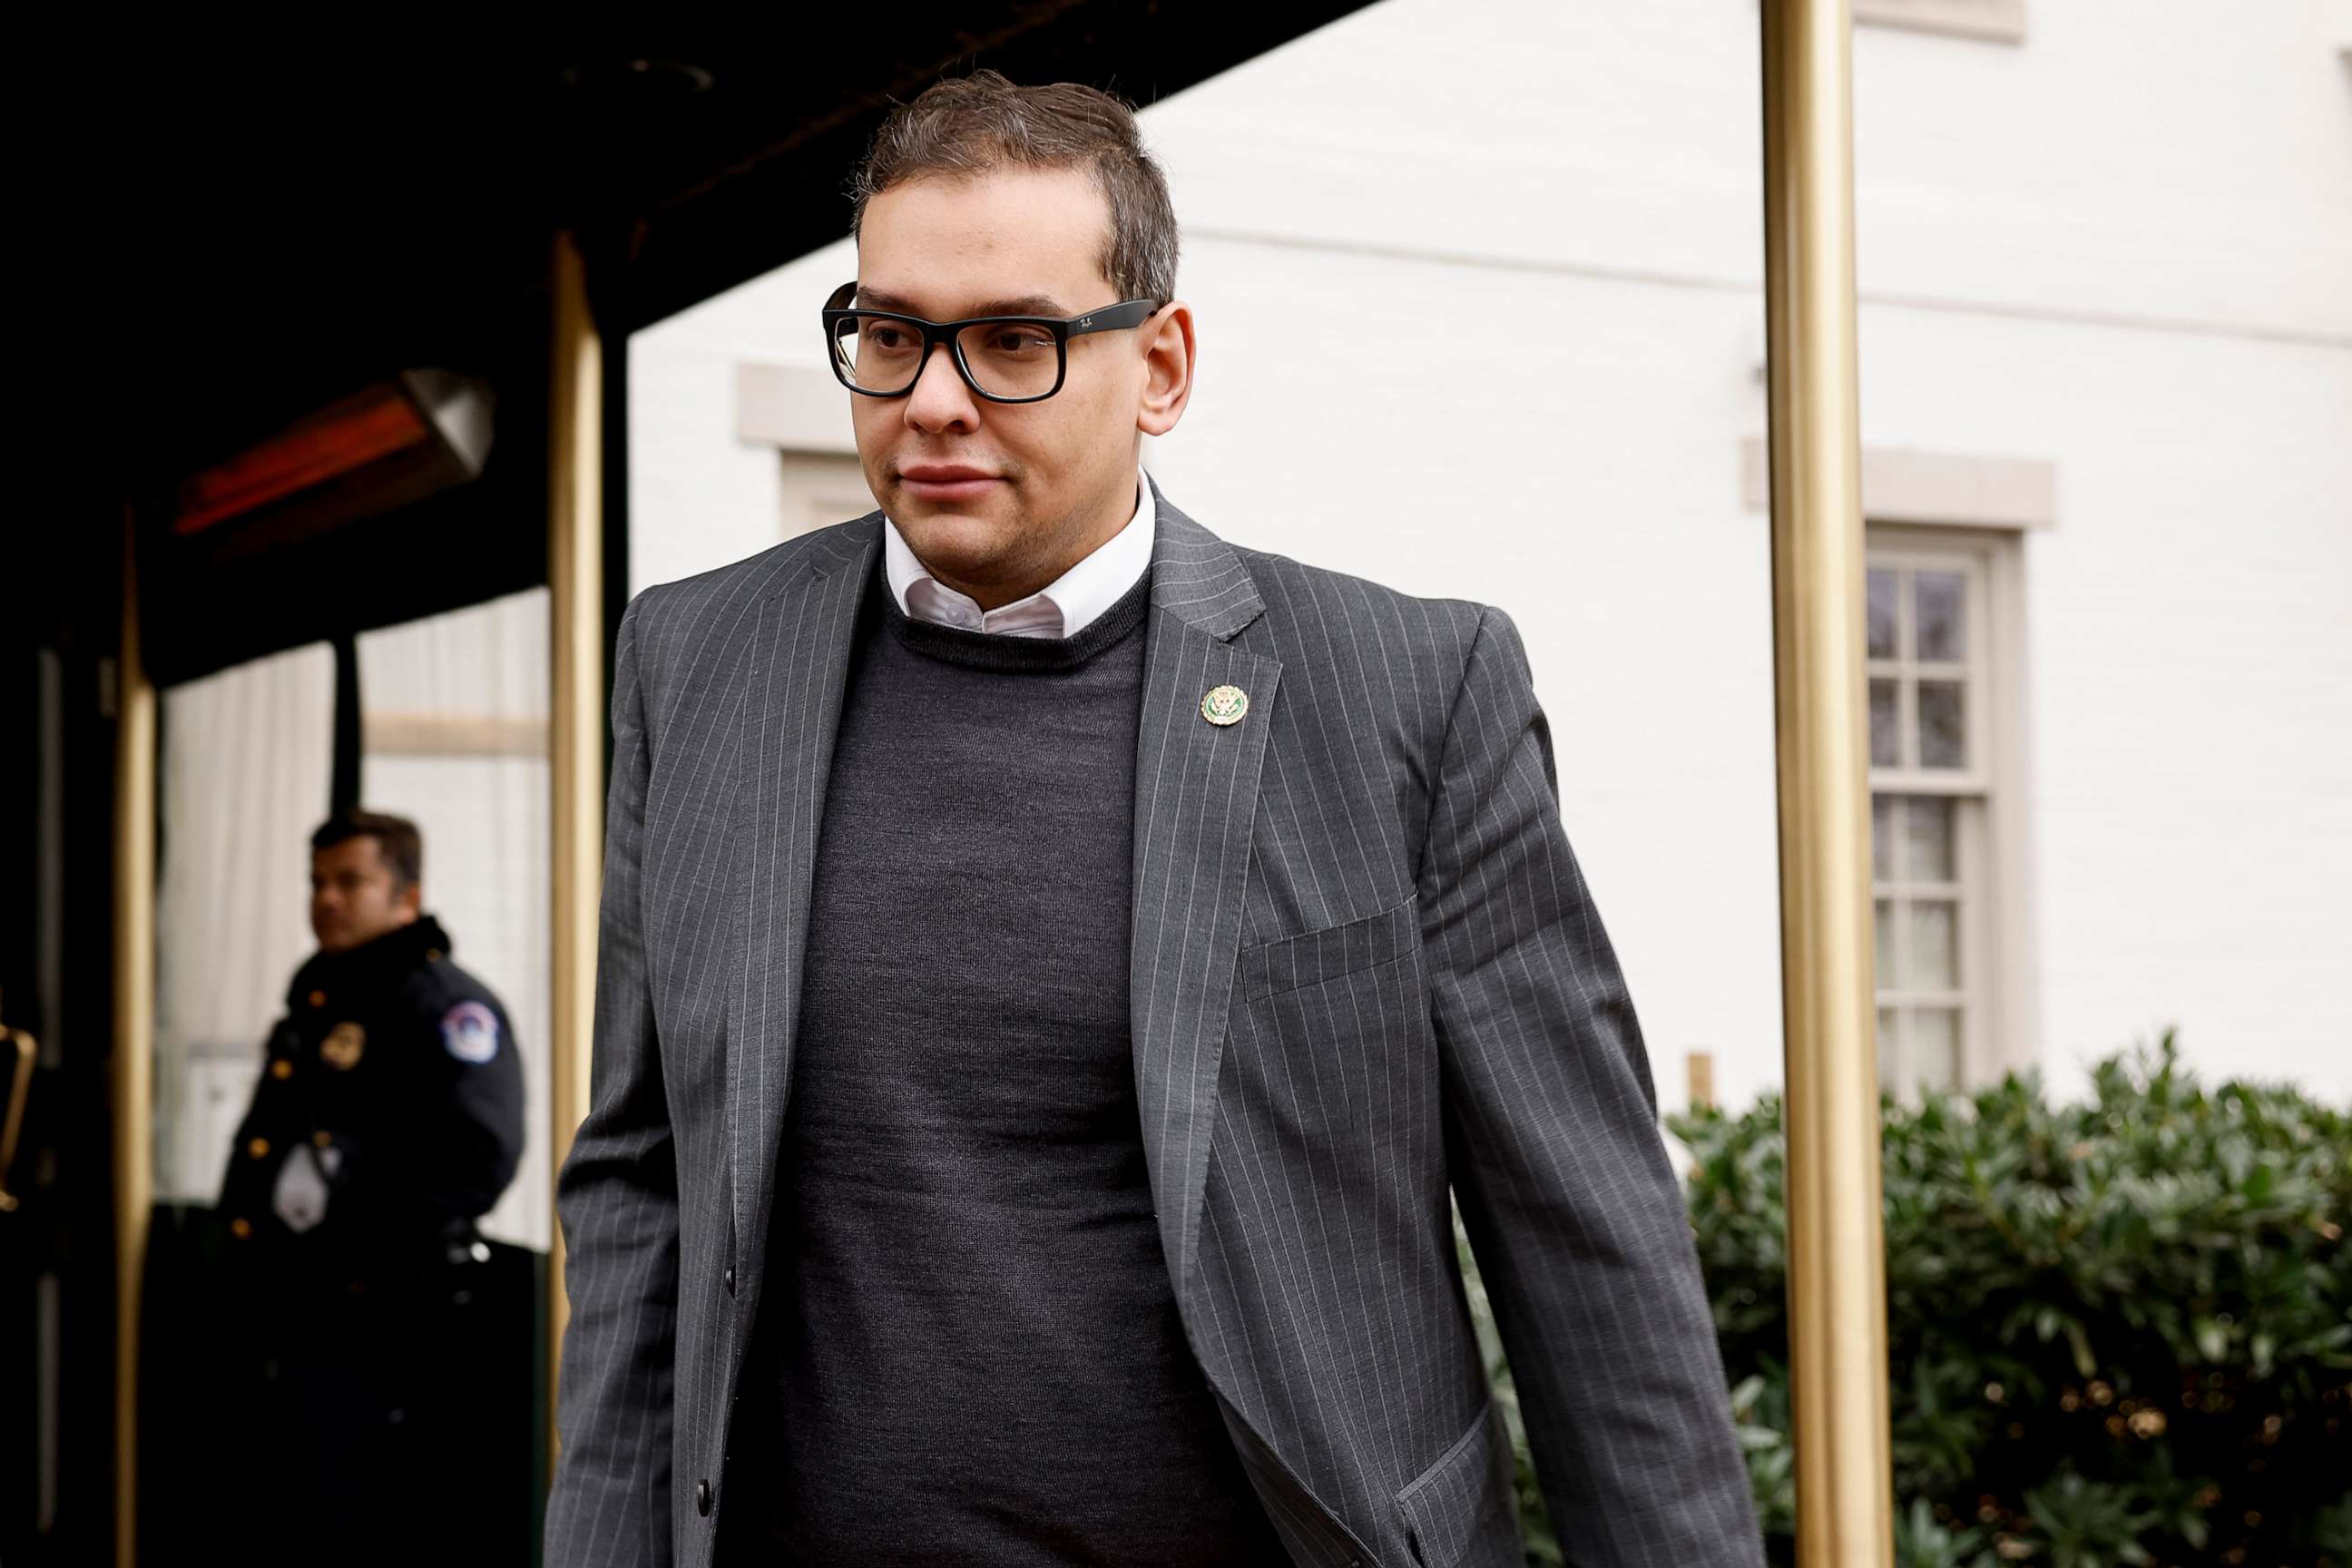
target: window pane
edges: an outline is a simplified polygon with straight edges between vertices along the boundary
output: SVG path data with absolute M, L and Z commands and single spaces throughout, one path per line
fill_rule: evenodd
M 1958 983 L 1955 907 L 1950 901 L 1918 900 L 1911 903 L 1910 941 L 1905 984 L 1912 989 L 1949 989 Z
M 162 691 L 158 788 L 160 816 L 152 1033 L 154 1198 L 213 1204 L 263 1060 L 262 1045 L 282 1006 L 288 976 L 315 946 L 309 921 L 310 834 L 330 807 L 336 666 L 331 647 L 316 644 L 246 663 Z
M 1906 851 L 1903 877 L 1911 882 L 1948 882 L 1954 879 L 1952 832 L 1954 804 L 1949 797 L 1918 796 L 1905 799 Z
M 1915 579 L 1916 658 L 1921 660 L 1958 661 L 1965 658 L 1964 631 L 1965 578 L 1956 574 L 1919 573 Z
M 1951 681 L 1920 680 L 1916 688 L 1919 735 L 1919 765 L 1925 768 L 1962 769 L 1968 765 L 1964 721 L 1964 690 L 1961 683 Z M 1878 703 L 1874 691 L 1873 712 L 1874 731 Z M 1874 734 L 1874 764 L 1877 763 L 1877 743 Z
M 1882 1089 L 1890 1092 L 1897 1090 L 1894 1067 L 1896 1052 L 1896 1011 L 1890 1007 L 1879 1007 L 1877 1011 L 1877 1031 L 1876 1041 L 1879 1081 Z
M 1908 1024 L 1912 1083 L 1920 1088 L 1950 1089 L 1958 1086 L 1958 1011 L 1949 1007 L 1922 1007 L 1910 1010 Z
M 1900 764 L 1900 748 L 1897 683 L 1890 679 L 1874 679 L 1869 683 L 1870 718 L 1870 760 L 1873 766 L 1895 767 Z
M 1897 583 L 1895 574 L 1890 571 L 1874 570 L 1867 573 L 1867 658 L 1891 659 L 1897 657 L 1896 644 Z
M 1873 877 L 1884 880 L 1893 879 L 1895 797 L 1874 795 L 1872 803 Z
M 424 833 L 427 902 L 456 943 L 452 957 L 495 993 L 510 1020 L 524 1079 L 526 1138 L 517 1174 L 480 1225 L 490 1238 L 543 1249 L 549 1246 L 550 1152 L 541 1131 L 548 1116 L 551 1023 L 551 832 L 547 724 L 551 710 L 550 595 L 543 587 L 361 635 L 356 641 L 363 712 L 362 778 L 368 805 L 411 817 Z
M 1875 972 L 1879 989 L 1894 989 L 1898 983 L 1898 974 L 1895 936 L 1896 929 L 1892 900 L 1881 900 L 1875 903 Z

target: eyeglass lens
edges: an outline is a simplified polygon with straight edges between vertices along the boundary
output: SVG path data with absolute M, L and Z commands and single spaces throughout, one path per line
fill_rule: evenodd
M 957 333 L 957 346 L 975 384 L 990 397 L 1019 398 L 1043 395 L 1053 391 L 1061 374 L 1062 347 L 1055 333 L 1043 327 L 1015 321 L 968 325 Z M 859 314 L 842 319 L 834 327 L 834 349 L 851 384 L 864 391 L 893 395 L 910 387 L 922 369 L 923 340 L 920 331 L 901 321 Z

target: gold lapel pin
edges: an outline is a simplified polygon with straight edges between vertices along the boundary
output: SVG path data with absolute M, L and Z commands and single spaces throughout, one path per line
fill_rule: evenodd
M 1220 685 L 1209 690 L 1202 700 L 1202 717 L 1213 725 L 1229 726 L 1241 721 L 1247 711 L 1248 699 L 1240 688 L 1231 685 Z
M 335 1025 L 320 1046 L 320 1054 L 324 1064 L 339 1070 L 349 1070 L 357 1066 L 363 1054 L 365 1037 L 362 1026 L 347 1021 Z

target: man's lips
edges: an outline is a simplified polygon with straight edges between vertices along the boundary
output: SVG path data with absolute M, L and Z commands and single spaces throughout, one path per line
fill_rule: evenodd
M 914 498 L 936 501 L 958 501 L 973 500 L 985 493 L 991 486 L 1001 481 L 1000 477 L 971 466 L 919 464 L 907 467 L 898 471 L 902 486 Z

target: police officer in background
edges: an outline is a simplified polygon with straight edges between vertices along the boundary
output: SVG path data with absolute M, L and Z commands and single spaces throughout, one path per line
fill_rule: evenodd
M 422 907 L 422 842 L 415 825 L 400 816 L 346 810 L 313 834 L 310 920 L 320 950 L 297 971 L 229 1161 L 221 1195 L 236 1314 L 251 1339 L 257 1399 L 245 1414 L 275 1482 L 263 1529 L 283 1532 L 283 1551 L 331 1549 L 338 1561 L 467 1560 L 465 1514 L 487 1517 L 510 1500 L 471 1496 L 467 1489 L 505 1468 L 467 1462 L 468 1442 L 507 1423 L 482 1419 L 481 1389 L 502 1382 L 485 1357 L 518 1352 L 484 1331 L 475 1289 L 488 1254 L 473 1229 L 515 1174 L 524 1139 L 524 1084 L 509 1019 L 491 992 L 452 961 L 450 936 Z

